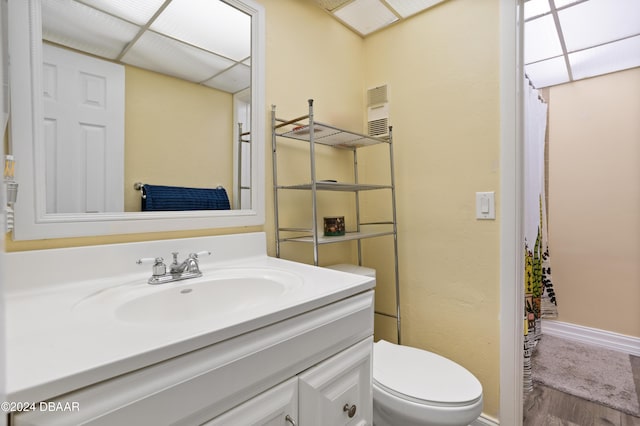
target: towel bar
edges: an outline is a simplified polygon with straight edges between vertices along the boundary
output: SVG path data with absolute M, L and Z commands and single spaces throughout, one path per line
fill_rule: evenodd
M 141 182 L 136 182 L 132 185 L 135 190 L 140 190 L 141 192 L 145 184 Z M 221 186 L 220 184 L 216 186 L 216 189 L 222 189 L 224 188 L 222 184 Z M 249 189 L 249 187 L 243 187 L 243 189 Z

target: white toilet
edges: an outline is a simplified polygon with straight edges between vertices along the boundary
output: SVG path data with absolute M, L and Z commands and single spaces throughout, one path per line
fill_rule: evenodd
M 398 345 L 381 340 L 373 344 L 373 426 L 467 426 L 480 416 L 483 407 L 482 386 L 476 377 L 463 367 L 448 359 L 434 353 L 411 347 Z
M 399 345 L 382 340 L 373 344 L 373 422 L 375 426 L 467 426 L 481 415 L 483 406 L 482 385 L 476 377 L 463 367 L 448 359 L 434 353 L 412 347 Z M 336 270 L 375 277 L 375 270 L 353 265 L 340 264 L 327 267 Z

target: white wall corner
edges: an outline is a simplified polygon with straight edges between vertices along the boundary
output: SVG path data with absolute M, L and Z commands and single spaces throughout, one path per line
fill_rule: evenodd
M 616 351 L 636 356 L 640 356 L 640 338 L 621 334 L 609 331 L 553 320 L 542 320 L 542 327 L 543 334 L 565 339 L 577 341 L 581 343 L 597 346 Z

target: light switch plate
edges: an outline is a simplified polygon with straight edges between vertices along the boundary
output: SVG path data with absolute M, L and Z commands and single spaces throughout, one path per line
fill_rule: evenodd
M 495 219 L 495 196 L 493 191 L 489 192 L 476 192 L 476 219 Z

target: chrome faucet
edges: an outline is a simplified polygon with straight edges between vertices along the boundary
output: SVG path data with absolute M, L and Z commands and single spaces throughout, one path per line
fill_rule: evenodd
M 199 268 L 197 260 L 197 254 L 191 253 L 183 262 L 179 264 L 177 257 L 179 253 L 177 252 L 173 252 L 173 262 L 170 266 L 170 274 L 182 274 L 186 272 L 191 273 L 200 273 Z
M 153 263 L 152 270 L 152 276 L 148 279 L 148 283 L 153 285 L 200 277 L 202 273 L 199 268 L 198 259 L 200 256 L 211 255 L 210 251 L 203 251 L 195 253 L 190 253 L 186 259 L 181 263 L 178 262 L 178 252 L 173 252 L 173 263 L 170 265 L 168 273 L 163 257 L 151 258 L 141 258 L 135 263 L 139 264 L 148 263 Z

